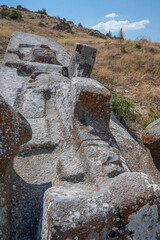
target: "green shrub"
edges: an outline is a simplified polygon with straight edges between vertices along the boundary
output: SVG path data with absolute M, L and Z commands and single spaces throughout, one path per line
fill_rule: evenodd
M 11 11 L 10 9 L 8 16 L 10 19 L 17 20 L 21 20 L 22 19 L 22 15 L 20 11 L 13 9 Z
M 126 127 L 127 127 L 126 124 L 127 120 L 129 122 L 135 122 L 137 119 L 138 115 L 134 110 L 134 102 L 130 100 L 126 100 L 122 95 L 118 95 L 113 89 L 112 87 L 105 86 L 105 85 L 102 79 L 100 78 L 96 78 L 97 81 L 103 85 L 112 93 L 113 97 L 113 99 L 112 110 L 117 119 Z
M 137 49 L 141 49 L 141 47 L 142 47 L 140 43 L 136 43 L 135 46 Z
M 134 105 L 135 104 L 131 101 L 126 100 L 123 96 L 118 96 L 114 94 L 114 100 L 112 108 L 113 113 L 114 113 L 117 118 L 118 119 L 123 123 L 127 122 L 125 121 L 130 121 L 135 122 L 137 118 L 137 114 L 135 113 L 133 109 Z
M 83 27 L 83 25 L 79 22 L 78 26 L 81 27 Z
M 138 115 L 134 110 L 134 102 L 130 100 L 126 100 L 122 95 L 118 95 L 112 88 L 108 87 L 107 88 L 112 94 L 114 99 L 112 107 L 112 110 L 117 119 L 126 127 L 126 122 L 135 122 L 138 116 Z
M 112 34 L 110 30 L 106 35 L 107 37 L 112 38 Z
M 22 5 L 17 5 L 16 9 L 17 8 L 18 9 L 22 9 Z
M 137 119 L 138 122 L 142 127 L 144 129 L 151 123 L 160 117 L 159 116 L 158 111 L 157 113 L 151 110 L 150 110 L 147 115 L 148 116 L 139 115 Z
M 9 12 L 8 8 L 5 7 L 0 10 L 0 14 L 3 18 L 8 16 Z
M 36 12 L 46 15 L 48 15 L 46 9 L 44 8 L 41 9 L 43 10 L 39 10 Z

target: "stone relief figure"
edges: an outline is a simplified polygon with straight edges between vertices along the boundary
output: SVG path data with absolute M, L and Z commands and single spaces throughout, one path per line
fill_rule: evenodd
M 114 118 L 110 119 L 113 99 L 112 95 L 106 88 L 96 81 L 90 78 L 96 55 L 96 49 L 84 44 L 76 43 L 71 58 L 63 47 L 56 42 L 34 35 L 22 33 L 14 33 L 9 44 L 1 69 L 1 76 L 0 80 L 1 88 L 0 94 L 5 93 L 7 101 L 25 117 L 31 125 L 33 133 L 32 140 L 20 147 L 20 151 L 14 162 L 14 176 L 13 183 L 17 190 L 12 192 L 11 239 L 35 239 L 39 240 L 70 239 L 88 239 L 92 240 L 115 239 L 160 239 L 160 188 L 146 173 L 132 172 L 131 163 L 146 157 L 145 150 L 137 144 Z

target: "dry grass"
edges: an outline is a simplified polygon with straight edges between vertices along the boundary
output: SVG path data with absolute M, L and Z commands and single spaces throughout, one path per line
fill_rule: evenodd
M 71 53 L 75 42 L 82 42 L 96 47 L 98 51 L 96 60 L 92 75 L 92 77 L 100 79 L 100 80 L 104 85 L 112 87 L 118 93 L 123 94 L 125 98 L 135 102 L 135 109 L 140 112 L 144 112 L 140 109 L 145 109 L 145 113 L 150 111 L 159 112 L 157 116 L 160 116 L 160 47 L 160 43 L 154 43 L 145 39 L 134 41 L 125 41 L 121 43 L 116 39 L 109 39 L 105 40 L 88 35 L 87 29 L 76 26 L 71 23 L 74 34 L 61 31 L 52 30 L 54 25 L 60 21 L 57 18 L 46 16 L 44 18 L 40 19 L 41 14 L 29 12 L 22 12 L 23 20 L 18 22 L 16 21 L 5 19 L 0 19 L 0 45 L 1 59 L 3 56 L 12 32 L 17 31 L 24 31 L 24 32 L 37 34 L 51 39 L 57 41 L 61 44 Z M 42 22 L 47 27 L 40 27 L 38 23 Z M 141 108 L 137 107 L 141 105 Z
M 98 54 L 95 66 L 94 72 L 94 76 L 103 78 L 103 82 L 107 85 L 111 86 L 118 92 L 124 95 L 125 98 L 129 99 L 142 106 L 145 106 L 148 111 L 152 110 L 156 112 L 158 111 L 160 112 L 160 73 L 160 43 L 154 43 L 146 40 L 132 41 L 124 41 L 123 46 L 124 44 L 126 53 L 121 53 L 121 44 L 116 40 L 107 40 L 103 47 L 98 48 Z

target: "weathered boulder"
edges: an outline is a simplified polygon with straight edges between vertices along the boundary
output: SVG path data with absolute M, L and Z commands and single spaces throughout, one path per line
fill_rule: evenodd
M 20 145 L 26 143 L 31 139 L 32 133 L 30 126 L 23 116 L 15 111 L 11 106 L 10 107 L 0 94 L 0 239 L 6 240 L 10 239 L 11 217 L 11 198 L 12 194 L 11 194 L 13 183 L 13 159 L 18 152 Z
M 157 120 L 148 125 L 146 129 L 144 131 L 142 137 L 143 142 L 147 148 L 149 148 L 151 152 L 151 154 L 154 160 L 158 163 L 160 160 L 160 119 L 157 119 Z M 159 165 L 160 167 L 160 162 Z
M 159 172 L 160 168 L 160 165 L 156 164 L 155 163 L 149 153 L 149 151 L 145 151 L 147 150 L 141 145 L 128 133 L 124 127 L 115 117 L 112 112 L 111 116 L 110 125 L 110 129 L 120 149 L 121 155 L 122 153 L 123 158 L 125 158 L 127 165 L 131 172 L 143 172 L 152 176 L 152 177 L 156 183 L 160 184 L 160 176 Z
M 85 44 L 77 43 L 75 43 L 74 48 L 72 52 L 71 60 L 70 63 L 68 73 L 69 71 L 69 76 L 70 78 L 77 77 L 87 77 L 89 78 L 92 71 L 92 70 L 95 60 L 97 50 L 94 48 Z
M 147 175 L 140 173 L 124 173 L 115 178 L 105 189 L 103 188 L 96 192 L 96 189 L 91 189 L 90 186 L 78 185 L 53 187 L 47 190 L 44 197 L 44 208 L 43 223 L 42 240 L 67 239 L 73 240 L 74 239 L 88 239 L 92 240 L 115 239 L 159 239 L 160 237 L 160 189 Z

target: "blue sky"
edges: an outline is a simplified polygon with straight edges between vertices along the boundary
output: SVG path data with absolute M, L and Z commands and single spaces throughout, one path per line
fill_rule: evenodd
M 45 8 L 50 16 L 58 16 L 72 21 L 77 25 L 80 21 L 83 26 L 100 30 L 101 32 L 106 33 L 109 29 L 114 35 L 118 32 L 120 27 L 123 27 L 126 39 L 135 39 L 138 37 L 145 37 L 153 41 L 160 41 L 160 0 L 95 0 L 37 0 L 39 1 L 33 0 L 0 0 L 0 5 L 4 4 L 10 6 L 14 7 L 20 4 L 22 6 L 34 11 Z

